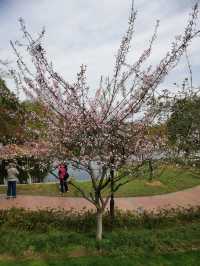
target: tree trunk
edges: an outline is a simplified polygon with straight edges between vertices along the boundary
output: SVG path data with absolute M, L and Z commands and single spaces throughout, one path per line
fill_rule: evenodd
M 103 215 L 103 211 L 101 210 L 97 210 L 97 224 L 96 239 L 97 241 L 101 241 L 102 239 L 102 225 Z
M 114 170 L 112 169 L 110 170 L 111 184 L 111 192 L 110 207 L 110 214 L 111 224 L 113 224 L 115 215 L 115 209 L 114 194 Z
M 28 184 L 32 184 L 32 178 L 29 172 L 28 173 L 28 177 L 27 182 Z
M 149 161 L 149 181 L 152 181 L 153 179 L 153 167 L 151 159 L 149 159 L 148 163 Z
M 114 193 L 111 194 L 110 205 L 110 212 L 111 224 L 113 224 L 115 216 L 115 206 L 114 197 Z

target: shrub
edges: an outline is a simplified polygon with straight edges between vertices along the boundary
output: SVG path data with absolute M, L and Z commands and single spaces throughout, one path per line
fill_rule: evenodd
M 73 210 L 68 211 L 51 209 L 34 211 L 27 211 L 23 209 L 13 209 L 7 210 L 0 210 L 0 226 L 16 228 L 20 230 L 31 231 L 46 232 L 53 229 L 64 230 L 73 230 L 77 232 L 87 232 L 95 230 L 96 217 L 93 211 L 89 211 L 83 210 L 80 212 Z M 175 223 L 180 225 L 195 220 L 200 219 L 200 207 L 192 208 L 180 208 L 174 209 L 161 209 L 157 211 L 139 213 L 135 212 L 124 212 L 117 209 L 114 223 L 111 223 L 108 211 L 104 215 L 104 226 L 105 230 L 118 229 L 137 228 L 141 227 L 149 229 L 168 226 Z

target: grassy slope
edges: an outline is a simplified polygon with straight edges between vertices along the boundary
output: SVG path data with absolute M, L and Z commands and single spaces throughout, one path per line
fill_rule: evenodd
M 160 185 L 151 185 L 148 181 L 147 183 L 147 178 L 145 179 L 135 180 L 128 184 L 127 184 L 120 188 L 120 190 L 115 195 L 120 197 L 124 195 L 129 196 L 140 196 L 151 195 L 162 194 L 179 191 L 185 189 L 193 187 L 197 185 L 200 185 L 200 175 L 197 174 L 185 169 L 177 168 L 176 168 L 172 166 L 170 167 L 168 166 L 155 180 L 160 181 Z
M 161 194 L 173 192 L 181 190 L 195 186 L 200 184 L 200 175 L 192 173 L 191 171 L 184 169 L 172 167 L 168 166 L 163 172 L 162 174 L 158 176 L 155 180 L 160 181 L 160 184 L 149 184 L 146 178 L 142 178 L 134 180 L 120 188 L 116 193 L 116 196 L 120 197 L 135 196 L 140 196 Z M 39 195 L 58 196 L 59 194 L 58 184 L 34 184 L 30 185 L 18 185 L 18 194 Z M 90 191 L 91 186 L 91 182 L 79 182 L 79 185 L 87 191 Z M 82 196 L 71 187 L 70 188 L 70 192 L 65 195 L 67 196 Z M 0 193 L 6 193 L 6 187 L 0 187 Z

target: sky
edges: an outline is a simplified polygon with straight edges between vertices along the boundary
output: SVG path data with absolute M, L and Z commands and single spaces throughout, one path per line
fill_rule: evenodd
M 127 28 L 127 22 L 131 4 L 131 0 L 58 0 L 54 1 L 50 0 L 0 0 L 0 59 L 14 62 L 15 58 L 9 43 L 10 40 L 22 40 L 22 36 L 17 18 L 22 17 L 31 33 L 36 36 L 44 26 L 46 30 L 44 42 L 49 57 L 56 69 L 64 78 L 70 82 L 74 81 L 82 63 L 88 66 L 88 82 L 90 87 L 95 89 L 98 87 L 100 76 L 112 75 L 115 57 L 118 48 L 120 44 L 121 39 Z M 164 56 L 175 36 L 181 34 L 184 30 L 190 12 L 195 0 L 135 0 L 135 8 L 138 12 L 137 17 L 129 62 L 133 62 L 141 53 L 147 47 L 152 34 L 156 20 L 160 19 L 160 24 L 158 35 L 150 61 L 153 64 L 159 63 L 160 59 Z M 193 42 L 188 50 L 193 72 L 193 81 L 195 86 L 200 86 L 200 37 Z M 188 76 L 188 70 L 185 58 L 182 58 L 179 65 L 174 69 L 161 85 L 161 87 L 173 87 L 174 82 L 181 84 L 184 78 Z M 14 84 L 8 80 L 9 87 L 14 90 Z

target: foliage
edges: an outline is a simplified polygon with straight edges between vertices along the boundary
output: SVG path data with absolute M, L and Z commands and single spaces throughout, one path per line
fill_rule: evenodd
M 22 141 L 24 137 L 24 131 L 23 127 L 24 121 L 24 112 L 20 105 L 19 101 L 18 100 L 14 94 L 7 88 L 4 81 L 0 79 L 0 125 L 1 123 L 0 132 L 0 142 L 4 144 L 6 144 L 10 142 Z
M 43 116 L 44 118 L 45 112 L 44 107 L 38 102 L 25 101 L 21 103 L 17 98 L 6 86 L 4 81 L 0 79 L 0 125 L 1 123 L 0 132 L 0 142 L 8 148 L 9 144 L 14 143 L 18 146 L 14 146 L 20 149 L 21 145 L 28 142 L 30 144 L 34 140 L 40 141 L 41 138 L 45 139 L 45 125 L 42 121 Z M 20 173 L 20 182 L 26 182 L 28 178 L 32 177 L 33 179 L 35 178 L 38 182 L 43 180 L 47 173 L 48 172 L 50 163 L 48 158 L 37 158 L 36 156 L 31 158 L 31 150 L 28 155 L 26 153 L 18 155 L 14 150 L 9 159 L 9 155 L 1 156 L 0 173 L 0 183 L 3 183 L 3 180 L 6 176 L 6 172 L 5 168 L 9 161 L 14 157 L 18 163 L 18 169 Z M 15 148 L 11 144 L 10 149 Z M 28 148 L 32 149 L 35 147 L 30 147 Z
M 32 140 L 41 140 L 39 139 L 45 140 L 47 125 L 45 124 L 45 120 L 46 110 L 44 106 L 38 101 L 34 101 L 26 100 L 21 103 L 27 115 L 26 118 L 26 124 L 23 126 L 27 129 L 26 130 L 27 139 Z
M 27 182 L 30 177 L 32 181 L 33 182 L 42 182 L 48 173 L 50 169 L 50 161 L 49 163 L 48 159 L 42 158 L 28 157 L 30 158 L 24 157 L 26 158 L 20 158 L 17 160 L 18 164 L 19 172 L 19 180 L 21 183 L 26 182 Z
M 169 138 L 169 140 L 173 146 L 177 147 L 179 152 L 184 152 L 186 156 L 190 155 L 192 153 L 199 151 L 200 147 L 200 122 L 199 118 L 200 106 L 200 97 L 193 97 L 191 98 L 189 97 L 187 98 L 177 100 L 175 104 L 172 107 L 172 112 L 171 116 L 167 122 L 167 127 Z
M 0 226 L 7 228 L 15 228 L 19 230 L 30 232 L 39 232 L 43 233 L 48 232 L 54 229 L 63 231 L 68 230 L 73 230 L 76 232 L 82 232 L 87 233 L 95 230 L 96 217 L 94 211 L 89 211 L 83 210 L 78 212 L 73 209 L 69 211 L 49 209 L 49 210 L 28 211 L 21 209 L 16 209 L 15 208 L 8 210 L 0 210 Z M 117 209 L 115 223 L 111 223 L 108 212 L 104 212 L 104 222 L 105 230 L 109 232 L 111 229 L 137 229 L 138 230 L 142 228 L 151 229 L 155 229 L 173 226 L 174 222 L 177 225 L 184 226 L 185 224 L 194 222 L 200 220 L 200 207 L 180 208 L 175 209 L 161 209 L 156 212 L 150 211 L 152 212 L 126 212 L 118 210 Z
M 0 79 L 0 122 L 1 126 L 0 131 L 0 140 L 3 144 L 14 143 L 23 143 L 26 141 L 31 141 L 40 139 L 45 137 L 45 129 L 44 116 L 46 115 L 46 111 L 44 107 L 40 102 L 36 101 L 28 101 L 20 102 L 14 93 L 9 90 L 6 85 L 4 81 Z
M 19 157 L 15 159 L 19 173 L 19 177 L 18 178 L 20 183 L 35 182 L 42 182 L 48 173 L 50 169 L 50 163 L 47 158 L 26 157 L 25 157 Z M 10 160 L 3 160 L 1 161 L 0 170 L 0 183 L 3 183 L 4 178 L 8 177 L 7 176 L 6 167 L 8 165 L 9 161 Z

